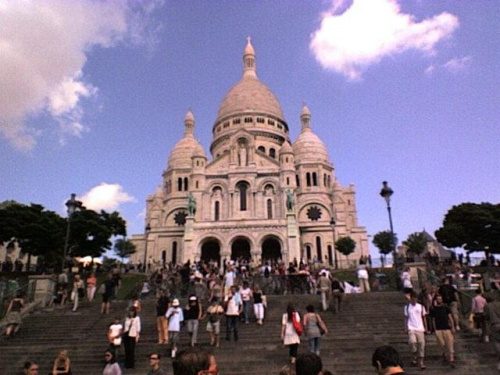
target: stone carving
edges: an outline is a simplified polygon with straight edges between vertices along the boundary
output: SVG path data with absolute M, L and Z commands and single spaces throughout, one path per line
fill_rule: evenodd
M 188 211 L 190 216 L 192 216 L 195 214 L 197 205 L 196 201 L 194 197 L 190 192 L 188 195 Z
M 293 212 L 294 206 L 294 200 L 293 191 L 291 190 L 287 190 L 287 197 L 286 204 L 288 212 Z

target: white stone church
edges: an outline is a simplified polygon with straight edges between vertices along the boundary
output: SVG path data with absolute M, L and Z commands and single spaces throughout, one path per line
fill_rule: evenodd
M 348 235 L 356 241 L 356 252 L 348 257 L 353 260 L 369 254 L 366 229 L 358 224 L 354 186 L 342 187 L 336 179 L 335 170 L 324 143 L 314 132 L 309 109 L 304 105 L 300 114 L 301 133 L 293 143 L 289 137 L 289 128 L 278 100 L 273 93 L 257 76 L 255 51 L 249 39 L 243 55 L 243 77 L 230 89 L 221 103 L 212 129 L 213 139 L 210 148 L 211 159 L 195 137 L 195 119 L 190 110 L 185 117 L 185 135 L 171 151 L 166 169 L 162 172 L 162 186 L 147 198 L 145 234 L 132 236 L 138 252 L 131 257 L 131 262 L 156 266 L 170 262 L 181 263 L 200 260 L 228 260 L 242 257 L 260 262 L 271 259 L 280 259 L 286 262 L 303 259 L 333 265 L 338 256 L 338 265 L 345 267 L 345 257 L 334 250 L 334 241 Z

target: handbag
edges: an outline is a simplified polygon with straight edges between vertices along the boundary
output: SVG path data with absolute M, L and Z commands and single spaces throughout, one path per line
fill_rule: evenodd
M 293 327 L 297 334 L 297 335 L 301 336 L 303 333 L 303 328 L 300 322 L 300 320 L 296 317 L 298 316 L 296 312 L 294 313 L 293 314 L 292 321 Z
M 326 331 L 323 326 L 320 322 L 318 318 L 318 316 L 316 313 L 316 319 L 318 328 L 321 336 L 323 336 L 326 332 Z

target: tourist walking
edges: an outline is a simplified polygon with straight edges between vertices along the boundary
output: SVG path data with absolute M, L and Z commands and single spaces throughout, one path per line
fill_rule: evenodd
M 21 311 L 25 304 L 23 297 L 22 299 L 22 295 L 19 291 L 16 296 L 10 301 L 6 314 L 6 320 L 7 324 L 6 329 L 6 337 L 9 338 L 16 334 L 17 334 L 22 322 Z
M 332 289 L 332 293 L 333 311 L 335 313 L 340 312 L 341 310 L 342 301 L 344 300 L 345 292 L 342 284 L 338 279 L 334 277 L 331 284 Z
M 120 367 L 116 360 L 116 358 L 113 352 L 109 350 L 108 349 L 105 353 L 105 358 L 106 364 L 103 370 L 103 371 L 102 375 L 122 375 L 122 372 Z
M 498 361 L 497 368 L 500 372 L 500 301 L 496 300 L 497 301 L 490 302 L 486 305 L 484 310 L 487 323 L 490 327 L 490 340 L 494 346 Z
M 166 313 L 168 309 L 169 299 L 166 295 L 164 290 L 159 289 L 159 296 L 156 304 L 156 308 L 158 340 L 158 344 L 168 344 L 169 340 L 168 329 L 168 323 L 166 317 Z
M 236 287 L 232 286 L 230 289 L 230 295 L 226 296 L 224 300 L 226 308 L 226 340 L 230 341 L 231 330 L 234 334 L 234 341 L 238 341 L 238 335 L 237 326 L 238 318 L 242 311 L 242 304 L 241 300 L 240 295 L 236 293 Z
M 84 297 L 84 284 L 82 279 L 81 281 L 80 274 L 79 276 L 78 274 L 74 276 L 73 287 L 72 289 L 71 298 L 73 302 L 73 307 L 72 311 L 74 312 L 78 310 L 79 300 Z
M 403 291 L 407 297 L 407 299 L 410 299 L 410 295 L 413 291 L 413 285 L 411 279 L 410 268 L 406 267 L 400 277 L 403 285 Z
M 426 367 L 424 363 L 425 351 L 425 333 L 427 329 L 425 316 L 426 312 L 424 307 L 417 302 L 417 296 L 415 292 L 410 292 L 410 303 L 406 305 L 404 309 L 405 315 L 405 332 L 407 332 L 409 337 L 409 343 L 413 356 L 412 364 L 419 367 L 423 371 Z
M 362 293 L 371 291 L 370 287 L 369 278 L 369 274 L 367 268 L 365 264 L 360 264 L 357 271 L 357 275 L 361 292 Z
M 303 318 L 303 324 L 305 333 L 305 337 L 308 339 L 309 347 L 309 351 L 318 355 L 320 355 L 321 340 L 321 336 L 328 332 L 327 328 L 324 322 L 319 314 L 315 313 L 315 309 L 313 305 L 309 304 L 306 308 L 307 312 Z
M 58 354 L 58 355 L 55 359 L 53 365 L 51 375 L 71 375 L 71 362 L 67 350 L 61 350 Z
M 287 312 L 282 315 L 282 321 L 281 338 L 285 346 L 289 347 L 289 353 L 290 363 L 295 363 L 296 361 L 298 350 L 298 346 L 300 343 L 300 339 L 299 334 L 303 334 L 301 331 L 297 332 L 296 327 L 299 328 L 301 320 L 298 312 L 296 312 L 292 304 L 288 304 L 287 308 Z
M 135 350 L 136 344 L 139 340 L 141 329 L 141 322 L 140 318 L 137 314 L 135 308 L 131 308 L 125 320 L 123 337 L 125 354 L 125 368 L 131 369 L 135 368 Z
M 122 343 L 123 326 L 119 317 L 116 317 L 113 323 L 109 326 L 107 335 L 109 343 L 108 350 L 113 353 L 114 360 L 117 360 L 118 356 L 118 351 Z
M 208 321 L 206 329 L 208 333 L 209 331 L 211 341 L 209 345 L 219 347 L 220 345 L 220 321 L 224 310 L 220 304 L 220 302 L 217 298 L 213 298 L 210 305 L 207 309 Z
M 459 315 L 458 311 L 459 305 L 459 300 L 458 293 L 455 287 L 450 284 L 450 278 L 446 277 L 442 279 L 442 284 L 439 289 L 438 293 L 442 296 L 444 304 L 445 304 L 450 308 L 453 318 L 456 331 L 460 331 L 459 320 Z
M 225 273 L 224 280 L 224 295 L 227 296 L 231 293 L 231 289 L 234 285 L 234 281 L 236 277 L 236 274 L 234 270 L 234 266 L 230 264 L 229 263 L 227 272 Z
M 190 338 L 190 344 L 193 348 L 197 343 L 199 323 L 203 315 L 203 310 L 200 304 L 196 295 L 192 294 L 190 296 L 184 312 L 184 318 L 187 323 L 187 328 Z
M 323 311 L 327 311 L 329 306 L 330 298 L 332 287 L 331 281 L 328 276 L 326 271 L 321 271 L 318 280 L 317 284 L 321 294 L 321 298 L 322 308 Z
M 250 314 L 251 308 L 251 304 L 252 290 L 250 289 L 248 281 L 244 281 L 243 286 L 240 291 L 240 295 L 242 300 L 243 306 L 243 317 L 242 322 L 243 320 L 245 324 L 249 324 Z
M 489 342 L 488 331 L 485 318 L 484 310 L 487 304 L 486 300 L 482 294 L 481 288 L 477 288 L 475 297 L 472 300 L 471 310 L 471 314 L 476 328 L 480 330 L 481 339 L 485 342 Z
M 111 273 L 100 287 L 102 295 L 102 299 L 101 314 L 109 314 L 110 308 L 110 301 L 112 297 L 114 294 L 115 286 L 115 282 L 113 279 Z
M 183 311 L 180 307 L 179 299 L 174 299 L 171 307 L 167 310 L 166 317 L 168 324 L 169 338 L 171 342 L 172 346 L 171 351 L 171 357 L 175 358 L 178 347 L 177 347 L 179 340 L 180 330 L 181 326 L 181 322 L 184 321 Z
M 258 284 L 255 284 L 252 293 L 254 310 L 254 314 L 257 320 L 257 325 L 262 325 L 265 313 L 265 309 L 267 306 L 267 301 L 266 297 L 263 293 Z
M 87 285 L 87 297 L 90 303 L 91 302 L 92 302 L 94 298 L 96 289 L 96 286 L 97 280 L 94 274 L 95 273 L 90 273 L 90 274 L 86 281 Z
M 453 332 L 455 331 L 453 318 L 450 310 L 448 306 L 444 305 L 442 295 L 436 295 L 436 305 L 429 314 L 433 322 L 433 326 L 437 340 L 443 352 L 443 359 L 450 364 L 451 367 L 455 368 L 454 355 L 454 339 Z

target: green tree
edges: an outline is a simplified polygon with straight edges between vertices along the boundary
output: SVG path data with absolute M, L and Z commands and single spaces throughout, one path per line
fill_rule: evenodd
M 84 208 L 73 213 L 70 219 L 71 230 L 70 233 L 68 255 L 73 256 L 86 256 L 99 257 L 107 250 L 111 250 L 112 246 L 111 237 L 121 235 L 126 235 L 126 223 L 117 212 L 109 213 L 102 211 L 99 213 Z
M 335 249 L 344 255 L 348 258 L 349 255 L 354 252 L 356 245 L 356 243 L 351 237 L 347 236 L 339 239 L 335 242 Z
M 396 235 L 392 235 L 391 231 L 387 230 L 388 231 L 381 231 L 374 235 L 372 243 L 379 249 L 380 254 L 382 254 L 384 261 L 387 254 L 389 254 L 394 251 L 397 243 L 397 239 Z
M 478 204 L 474 203 L 462 203 L 451 208 L 445 216 L 442 227 L 438 229 L 435 233 L 437 239 L 442 245 L 453 248 L 458 247 L 462 247 L 469 252 L 485 251 L 487 258 L 489 253 L 500 253 L 500 204 L 482 203 Z
M 16 241 L 23 253 L 28 255 L 27 266 L 28 270 L 31 263 L 31 256 L 40 256 L 40 262 L 49 265 L 54 265 L 62 256 L 66 223 L 64 219 L 54 212 L 45 210 L 43 206 L 36 204 L 26 205 L 10 201 L 0 204 L 0 243 L 7 243 L 12 244 Z
M 423 233 L 421 232 L 416 232 L 411 234 L 410 234 L 407 239 L 408 240 L 403 241 L 403 246 L 404 244 L 407 248 L 407 252 L 408 252 L 417 256 L 420 256 L 427 248 L 427 241 Z
M 114 244 L 113 249 L 115 253 L 118 257 L 122 258 L 122 263 L 126 257 L 127 259 L 128 257 L 136 252 L 136 246 L 130 240 L 122 238 L 116 240 Z

